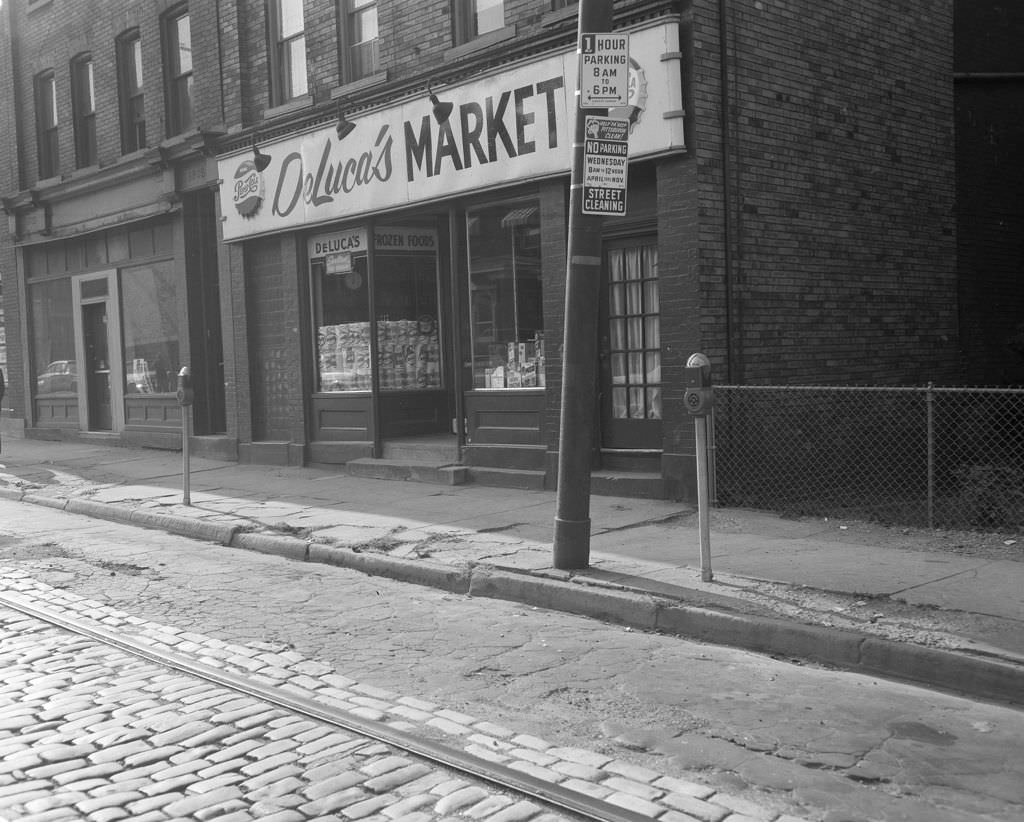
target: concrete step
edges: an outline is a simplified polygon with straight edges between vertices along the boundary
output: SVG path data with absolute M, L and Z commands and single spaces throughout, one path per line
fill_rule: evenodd
M 385 440 L 382 444 L 382 458 L 386 460 L 451 464 L 459 461 L 459 453 L 457 441 L 453 435 L 449 437 L 430 437 L 393 440 Z
M 612 471 L 596 471 L 591 473 L 591 493 L 600 496 L 623 496 L 648 499 L 665 499 L 664 479 L 660 473 Z
M 461 485 L 467 481 L 467 470 L 464 466 L 447 463 L 409 460 L 360 458 L 346 462 L 346 470 L 352 476 L 378 479 L 403 480 L 445 485 Z
M 478 466 L 468 466 L 468 478 L 475 483 L 486 486 L 512 488 L 524 490 L 543 490 L 545 481 L 545 471 L 509 468 L 498 468 Z

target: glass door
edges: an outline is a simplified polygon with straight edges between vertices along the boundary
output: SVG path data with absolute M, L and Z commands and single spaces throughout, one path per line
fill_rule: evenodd
M 78 382 L 79 417 L 81 429 L 91 431 L 121 431 L 124 426 L 124 375 L 121 345 L 121 331 L 116 272 L 115 271 L 72 277 L 76 360 L 83 365 Z
M 380 424 L 383 439 L 451 432 L 452 400 L 446 384 L 442 342 L 444 332 L 438 257 L 438 233 L 434 225 L 378 225 L 374 231 L 375 242 L 372 264 L 373 297 L 379 382 Z
M 660 342 L 660 309 L 657 244 L 654 238 L 605 243 L 604 285 L 602 299 L 600 372 L 601 382 L 602 446 L 607 449 L 652 450 L 662 448 L 662 402 Z

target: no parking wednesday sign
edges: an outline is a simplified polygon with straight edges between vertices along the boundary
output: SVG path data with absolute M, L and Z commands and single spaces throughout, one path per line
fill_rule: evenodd
M 587 115 L 585 121 L 584 160 L 583 167 L 583 194 L 582 213 L 586 215 L 626 215 L 626 195 L 628 164 L 628 120 Z

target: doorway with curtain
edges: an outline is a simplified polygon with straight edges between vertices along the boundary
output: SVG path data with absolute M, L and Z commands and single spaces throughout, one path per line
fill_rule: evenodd
M 662 449 L 662 402 L 660 303 L 658 275 L 658 250 L 656 236 L 605 241 L 600 326 L 600 395 L 601 443 L 602 450 L 651 453 Z

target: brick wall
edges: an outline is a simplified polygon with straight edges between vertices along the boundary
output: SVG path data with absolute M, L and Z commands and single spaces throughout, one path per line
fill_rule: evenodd
M 718 3 L 695 3 L 693 32 L 695 145 L 699 174 L 705 346 L 734 382 L 911 383 L 954 379 L 957 341 L 955 252 L 953 231 L 952 50 L 952 21 L 950 0 L 919 0 L 898 5 L 868 4 L 838 13 L 833 5 L 806 0 L 765 3 L 743 0 L 728 5 L 728 152 L 722 150 Z
M 248 348 L 253 441 L 305 442 L 302 369 L 296 366 L 301 362 L 299 348 L 296 265 L 293 238 L 272 237 L 247 243 L 244 250 L 247 314 L 254 320 L 249 323 Z
M 147 141 L 152 148 L 166 138 L 161 31 L 161 16 L 181 4 L 168 0 L 140 3 L 129 0 L 79 0 L 74 3 L 50 2 L 28 12 L 24 3 L 7 3 L 17 37 L 15 77 L 17 117 L 23 128 L 23 186 L 37 183 L 38 160 L 35 133 L 33 78 L 41 71 L 53 69 L 57 85 L 59 120 L 60 172 L 64 176 L 76 170 L 69 65 L 74 56 L 88 51 L 93 56 L 98 162 L 102 167 L 116 162 L 121 155 L 116 38 L 127 30 L 137 28 L 141 38 L 144 82 Z M 216 0 L 194 0 L 189 5 L 194 61 L 194 108 L 196 125 L 214 129 L 225 120 L 220 78 L 220 40 L 230 40 L 232 17 L 226 16 L 228 26 L 222 34 L 220 14 Z M 18 185 L 3 189 L 8 192 L 23 187 Z M 228 89 L 234 75 L 228 71 Z

